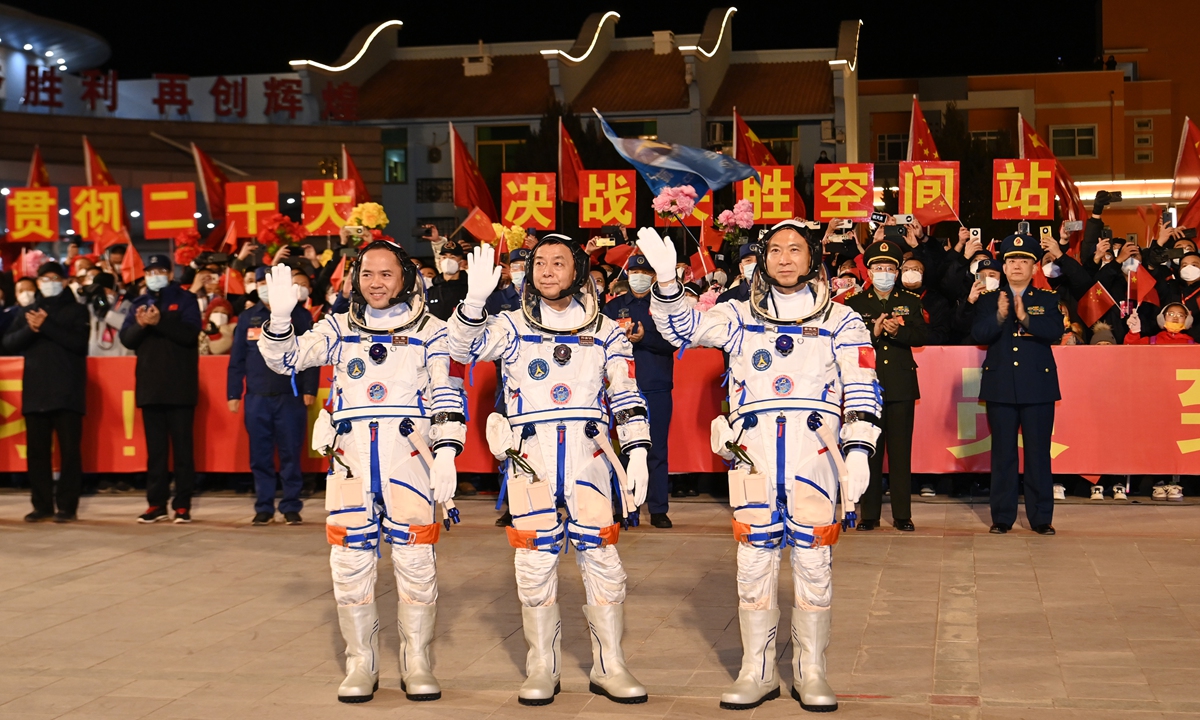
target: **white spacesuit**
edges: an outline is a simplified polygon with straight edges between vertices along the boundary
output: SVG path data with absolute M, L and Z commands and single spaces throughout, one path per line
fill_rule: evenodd
M 521 308 L 487 317 L 483 305 L 500 277 L 488 247 L 475 248 L 469 262 L 468 295 L 449 322 L 451 356 L 462 363 L 501 360 L 507 416 L 493 415 L 487 424 L 490 450 L 506 463 L 506 490 L 513 522 L 507 533 L 515 551 L 515 571 L 528 650 L 527 679 L 519 690 L 519 702 L 528 705 L 548 705 L 558 691 L 562 659 L 557 583 L 558 552 L 573 544 L 588 600 L 584 610 L 591 629 L 594 664 L 590 674 L 591 691 L 622 703 L 645 702 L 646 690 L 626 668 L 621 645 L 626 576 L 616 548 L 620 525 L 613 522 L 613 497 L 620 499 L 624 511 L 634 515 L 644 499 L 648 480 L 646 457 L 650 442 L 645 402 L 637 387 L 631 345 L 621 327 L 598 312 L 588 273 L 588 258 L 573 240 L 560 235 L 548 235 L 531 251 Z M 610 416 L 615 420 L 618 440 L 629 459 L 628 479 L 612 447 L 609 432 Z M 554 276 L 554 292 L 543 294 Z
M 790 546 L 795 595 L 792 622 L 794 684 L 791 693 L 807 711 L 836 710 L 836 696 L 825 680 L 824 652 L 829 640 L 832 592 L 831 549 L 841 531 L 836 514 L 840 491 L 849 495 L 848 508 L 866 488 L 869 477 L 867 459 L 880 432 L 868 419 L 878 418 L 881 400 L 870 337 L 860 316 L 845 306 L 830 302 L 828 286 L 820 270 L 821 246 L 818 233 L 805 223 L 786 221 L 773 227 L 762 240 L 749 300 L 719 304 L 702 314 L 687 306 L 674 276 L 675 247 L 648 228 L 640 231 L 638 244 L 660 278 L 652 297 L 652 315 L 661 334 L 674 344 L 714 347 L 729 353 L 729 415 L 713 422 L 713 449 L 737 464 L 729 478 L 738 567 L 739 616 L 744 653 L 739 677 L 721 697 L 721 707 L 747 710 L 779 695 L 775 648 L 778 620 L 777 583 L 783 545 Z M 788 283 L 783 285 L 770 274 L 788 250 L 793 254 L 787 262 Z M 807 244 L 807 268 L 798 263 Z
M 269 367 L 282 374 L 325 365 L 335 366 L 329 402 L 313 429 L 313 447 L 331 456 L 326 492 L 327 538 L 332 546 L 330 560 L 340 628 L 346 644 L 346 678 L 339 688 L 339 701 L 368 702 L 378 686 L 378 614 L 375 603 L 376 566 L 381 540 L 390 545 L 397 589 L 402 689 L 410 700 L 437 700 L 442 692 L 431 670 L 428 651 L 436 616 L 437 587 L 434 548 L 441 527 L 435 517 L 435 504 L 451 501 L 456 484 L 454 460 L 466 436 L 461 371 L 452 377 L 444 323 L 426 312 L 421 282 L 403 249 L 387 241 L 375 241 L 362 250 L 352 267 L 354 287 L 350 313 L 329 316 L 297 338 L 279 298 L 292 297 L 290 269 L 277 265 L 267 279 L 273 317 L 261 336 L 260 350 Z

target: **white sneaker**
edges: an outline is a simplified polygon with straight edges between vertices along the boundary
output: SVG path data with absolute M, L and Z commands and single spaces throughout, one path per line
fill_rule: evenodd
M 1181 485 L 1167 485 L 1167 500 L 1181 502 L 1184 496 Z
M 1090 499 L 1093 500 L 1097 500 L 1101 501 L 1104 500 L 1104 491 L 1103 486 L 1097 484 L 1092 487 Z
M 923 485 L 920 489 L 920 497 L 935 497 L 936 495 L 935 489 L 929 485 Z
M 1066 500 L 1065 487 L 1060 484 L 1053 484 L 1053 496 L 1054 500 Z
M 1113 489 L 1113 498 L 1116 500 L 1127 500 L 1127 497 L 1124 485 L 1122 484 L 1116 484 Z
M 1167 500 L 1168 494 L 1168 486 L 1164 484 L 1159 484 L 1152 487 L 1152 500 L 1159 501 L 1163 501 Z

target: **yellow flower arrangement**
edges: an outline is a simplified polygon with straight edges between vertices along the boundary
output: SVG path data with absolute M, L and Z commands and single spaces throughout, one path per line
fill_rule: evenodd
M 372 228 L 383 229 L 388 225 L 389 221 L 382 206 L 377 203 L 370 202 L 357 204 L 351 212 L 348 224 L 353 225 L 359 225 L 368 228 Z
M 518 225 L 514 225 L 504 230 L 503 236 L 506 241 L 506 245 L 508 252 L 514 250 L 523 246 L 526 234 L 524 228 Z

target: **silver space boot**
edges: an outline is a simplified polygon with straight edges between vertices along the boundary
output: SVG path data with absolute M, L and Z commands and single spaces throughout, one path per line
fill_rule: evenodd
M 553 702 L 554 696 L 560 692 L 561 658 L 561 624 L 559 604 L 543 607 L 522 607 L 523 630 L 528 646 L 526 668 L 527 678 L 519 690 L 518 701 L 521 705 L 538 706 L 547 705 Z
M 433 638 L 436 616 L 436 605 L 423 605 L 398 603 L 397 613 L 400 648 L 401 689 L 406 692 L 406 698 L 411 701 L 430 701 L 440 699 L 441 695 L 440 685 L 432 673 L 429 657 L 429 646 Z
M 346 643 L 346 677 L 338 688 L 338 700 L 345 703 L 363 703 L 371 700 L 378 687 L 378 637 L 379 623 L 376 605 L 372 602 L 364 605 L 342 606 L 337 607 L 340 630 Z
M 836 694 L 826 681 L 826 670 L 825 651 L 829 643 L 831 628 L 831 608 L 811 612 L 794 607 L 792 617 L 793 663 L 793 678 L 792 697 L 800 702 L 802 709 L 812 712 L 832 712 L 838 709 Z
M 586 605 L 583 609 L 588 620 L 592 637 L 593 667 L 590 673 L 590 692 L 600 694 L 618 703 L 631 704 L 647 702 L 647 691 L 629 671 L 625 664 L 621 643 L 623 632 L 623 604 L 611 605 Z
M 780 694 L 776 658 L 776 638 L 780 612 L 778 608 L 769 610 L 738 609 L 743 653 L 741 669 L 735 683 L 721 694 L 720 707 L 725 709 L 742 710 L 753 709 L 766 701 L 778 698 Z

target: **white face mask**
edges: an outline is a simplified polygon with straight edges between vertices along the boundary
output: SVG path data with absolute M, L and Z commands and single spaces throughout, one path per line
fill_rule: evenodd
M 35 291 L 21 291 L 16 293 L 18 305 L 22 307 L 27 307 L 33 304 L 36 299 L 36 295 Z
M 722 287 L 726 284 L 728 279 L 727 275 L 724 271 L 718 270 L 713 273 L 713 279 L 714 283 Z
M 1179 273 L 1180 277 L 1186 282 L 1190 283 L 1200 279 L 1200 267 L 1192 265 L 1181 267 Z
M 639 272 L 634 273 L 630 273 L 628 282 L 630 287 L 633 292 L 640 294 L 648 292 L 652 286 L 654 278 L 650 274 Z
M 163 274 L 158 274 L 154 275 L 147 275 L 145 281 L 147 289 L 153 292 L 158 292 L 165 288 L 169 282 L 167 275 Z
M 1048 278 L 1058 278 L 1062 273 L 1061 269 L 1057 264 L 1052 262 L 1043 266 L 1043 273 Z
M 335 293 L 327 295 L 327 304 L 332 307 L 336 301 L 339 296 Z
M 756 267 L 756 263 L 747 263 L 742 266 L 742 276 L 748 281 L 752 278 L 754 271 Z
M 54 280 L 39 280 L 37 283 L 39 289 L 43 296 L 48 297 L 54 297 L 58 295 L 63 291 L 64 285 L 62 281 Z
M 441 269 L 443 274 L 448 275 L 453 275 L 459 272 L 460 267 L 458 261 L 453 258 L 444 258 L 441 263 Z
M 428 290 L 432 287 L 433 283 L 433 278 L 425 276 L 423 276 L 423 283 L 426 290 Z
M 513 286 L 517 288 L 521 287 L 525 279 L 526 273 L 523 271 L 512 271 L 510 275 Z
M 971 262 L 969 267 L 970 273 L 974 275 L 978 272 L 978 267 L 980 263 L 978 260 Z
M 1000 280 L 996 277 L 989 276 L 984 278 L 985 289 L 989 291 L 993 291 L 997 290 L 1000 286 Z
M 676 267 L 676 273 L 677 279 L 682 280 L 684 276 L 685 269 L 681 267 Z
M 268 294 L 268 288 L 267 284 L 257 285 L 257 290 L 259 301 L 265 304 L 269 303 Z
M 910 269 L 903 271 L 901 277 L 902 283 L 907 286 L 918 286 L 922 283 L 923 274 L 919 271 Z
M 1122 271 L 1129 273 L 1137 272 L 1136 271 L 1140 264 L 1140 261 L 1133 256 L 1122 262 Z
M 223 313 L 214 313 L 210 315 L 210 321 L 215 327 L 219 328 L 225 325 L 228 321 L 228 316 Z
M 884 293 L 890 292 L 894 288 L 896 277 L 896 273 L 888 271 L 877 271 L 872 273 L 872 282 L 875 288 Z
M 298 303 L 304 303 L 310 296 L 310 291 L 308 287 L 302 286 L 298 286 L 299 288 L 297 295 L 298 295 Z

